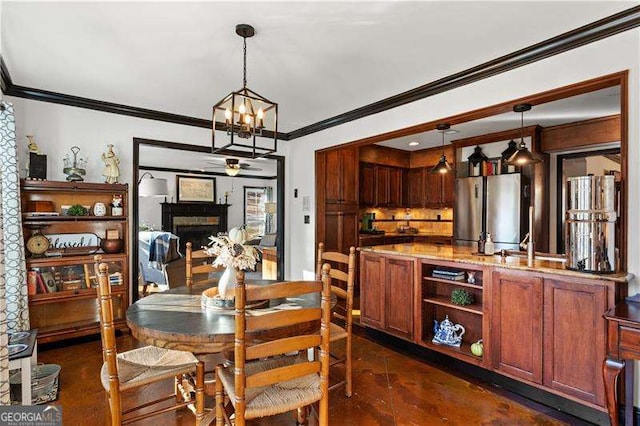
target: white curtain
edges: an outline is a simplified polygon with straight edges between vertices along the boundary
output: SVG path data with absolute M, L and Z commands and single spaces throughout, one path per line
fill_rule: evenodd
M 27 295 L 24 247 L 21 222 L 19 177 L 13 106 L 6 102 L 0 101 L 0 404 L 9 404 L 8 340 L 7 331 L 20 331 L 29 329 L 28 295 Z

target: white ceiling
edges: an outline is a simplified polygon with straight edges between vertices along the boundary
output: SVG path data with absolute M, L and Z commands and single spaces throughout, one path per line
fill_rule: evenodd
M 524 113 L 524 126 L 538 125 L 545 127 L 608 116 L 620 113 L 620 85 L 600 90 L 535 106 L 529 111 Z M 445 134 L 445 143 L 465 138 L 519 128 L 521 124 L 521 117 L 519 113 L 510 112 L 452 126 L 451 130 L 458 131 L 454 134 Z M 394 139 L 378 143 L 380 145 L 410 151 L 415 151 L 442 145 L 442 134 L 436 130 Z M 409 142 L 417 141 L 420 145 L 408 146 Z
M 211 118 L 211 106 L 229 92 L 240 88 L 242 81 L 242 39 L 233 33 L 236 23 L 249 23 L 256 27 L 256 36 L 248 41 L 248 87 L 280 104 L 279 131 L 287 132 L 424 84 L 551 37 L 636 5 L 636 1 L 460 2 L 267 2 L 251 3 L 87 2 L 83 3 L 3 1 L 1 31 L 3 55 L 15 84 L 134 106 L 203 118 Z
M 199 171 L 206 171 L 224 173 L 225 159 L 229 157 L 219 155 L 196 152 L 172 150 L 160 147 L 147 145 L 140 145 L 140 166 L 148 166 L 170 168 L 177 168 Z M 242 170 L 237 177 L 249 177 L 253 175 L 264 176 L 276 176 L 277 172 L 276 168 L 277 162 L 266 158 L 259 158 L 255 159 L 235 157 L 239 159 L 240 164 L 245 164 L 262 170 Z

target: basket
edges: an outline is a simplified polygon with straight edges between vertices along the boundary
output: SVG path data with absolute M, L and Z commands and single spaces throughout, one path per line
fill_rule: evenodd
M 58 393 L 58 381 L 61 368 L 58 364 L 40 364 L 32 369 L 32 404 L 43 404 L 57 399 Z M 10 386 L 11 404 L 16 405 L 21 404 L 22 398 L 22 381 L 21 372 L 18 370 L 9 377 Z

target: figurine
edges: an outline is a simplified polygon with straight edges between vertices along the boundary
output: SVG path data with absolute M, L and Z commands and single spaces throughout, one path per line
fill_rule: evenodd
M 39 148 L 37 144 L 33 141 L 34 136 L 32 135 L 28 135 L 25 137 L 29 140 L 28 147 L 28 152 L 33 153 L 40 155 L 42 155 L 42 153 Z
M 121 194 L 114 194 L 112 198 L 111 208 L 112 214 L 112 216 L 122 216 L 123 214 L 123 208 L 122 203 L 123 199 Z
M 447 315 L 444 320 L 440 323 L 439 327 L 432 341 L 433 343 L 446 345 L 454 347 L 460 347 L 462 341 L 462 337 L 465 332 L 465 328 L 460 324 L 454 324 L 449 320 Z
M 113 151 L 113 145 L 109 143 L 107 153 L 102 153 L 102 159 L 105 163 L 105 167 L 102 175 L 106 177 L 106 183 L 112 184 L 117 183 L 120 176 L 120 172 L 119 167 L 120 161 Z

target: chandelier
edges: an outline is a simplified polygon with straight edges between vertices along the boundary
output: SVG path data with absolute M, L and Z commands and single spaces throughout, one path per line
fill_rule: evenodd
M 213 106 L 212 153 L 231 149 L 248 153 L 253 158 L 260 157 L 277 151 L 277 117 L 278 105 L 261 96 L 247 87 L 247 38 L 254 37 L 255 29 L 249 24 L 238 24 L 236 28 L 236 34 L 243 38 L 243 86 L 240 90 L 232 92 Z M 216 130 L 223 130 L 226 134 L 226 140 L 222 142 L 220 146 L 216 146 Z

